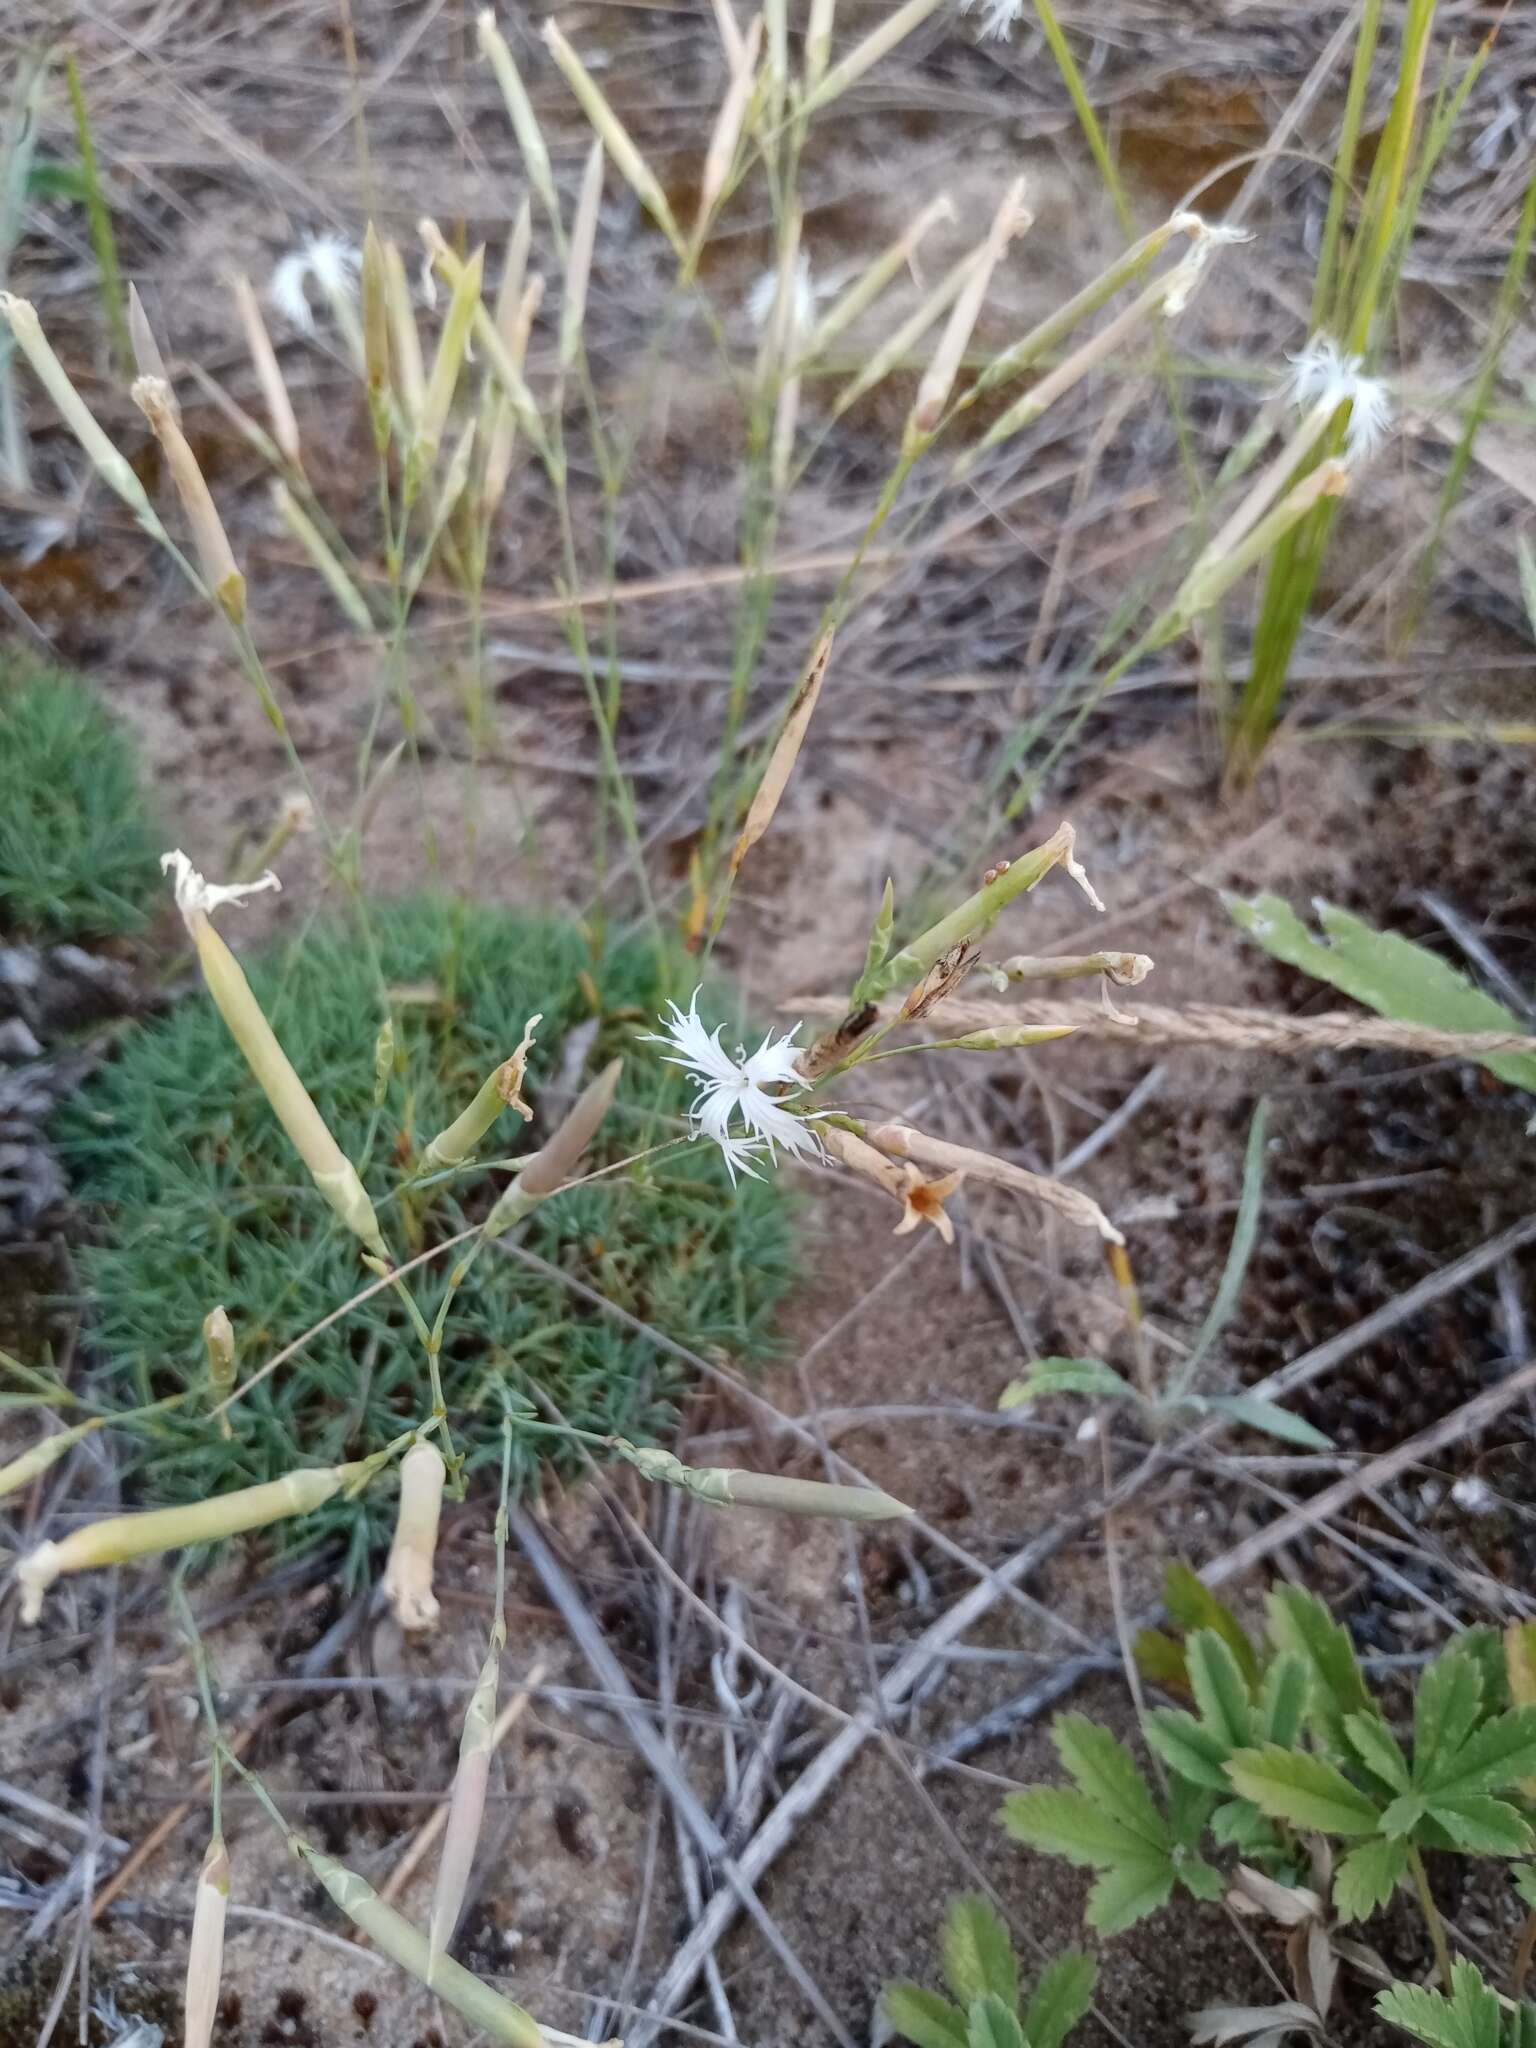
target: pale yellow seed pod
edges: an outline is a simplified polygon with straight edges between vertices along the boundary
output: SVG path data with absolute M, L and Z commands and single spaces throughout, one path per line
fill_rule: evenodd
M 976 263 L 955 300 L 940 342 L 919 387 L 911 418 L 912 430 L 921 435 L 930 434 L 939 422 L 973 333 L 993 272 L 1011 241 L 1033 224 L 1024 202 L 1025 182 L 1021 176 L 1012 183 L 1000 203 Z
M 957 298 L 981 260 L 979 251 L 971 250 L 962 255 L 913 312 L 871 356 L 834 402 L 834 417 L 838 417 L 909 357 L 920 341 Z
M 419 458 L 424 468 L 432 460 L 441 441 L 462 366 L 471 328 L 480 309 L 484 250 L 477 248 L 459 270 L 429 377 L 417 427 Z
M 680 256 L 685 254 L 682 239 L 662 188 L 612 108 L 551 16 L 544 22 L 543 35 L 546 46 L 621 175 L 654 218 Z
M 562 302 L 558 360 L 562 371 L 569 369 L 576 359 L 581 339 L 603 182 L 603 151 L 601 141 L 594 139 L 583 173 L 569 244 Z
M 271 429 L 272 438 L 282 455 L 297 469 L 302 467 L 302 450 L 295 413 L 257 297 L 248 277 L 238 271 L 229 279 L 246 344 Z
M 104 1426 L 107 1418 L 97 1417 L 47 1436 L 0 1468 L 0 1500 L 16 1492 L 49 1469 L 77 1443 Z
M 423 1439 L 412 1446 L 401 1462 L 397 1521 L 382 1586 L 399 1626 L 409 1634 L 434 1630 L 440 1611 L 433 1590 L 433 1571 L 446 1469 L 443 1455 L 436 1445 Z
M 232 622 L 239 623 L 245 615 L 245 580 L 238 567 L 208 486 L 179 422 L 179 412 L 169 386 L 159 378 L 145 376 L 135 380 L 130 395 L 144 415 L 161 446 L 191 531 L 203 578 L 215 600 Z
M 429 1923 L 428 1983 L 432 1980 L 456 1930 L 467 1889 L 484 1815 L 492 1753 L 496 1742 L 496 1710 L 500 1658 L 503 1647 L 504 1624 L 498 1621 L 463 1722 L 459 1760 L 451 1793 Z
M 222 1836 L 214 1835 L 209 1841 L 198 1880 L 188 1958 L 185 1999 L 184 2048 L 210 2048 L 220 1995 L 225 1927 L 230 1886 L 230 1863 Z
M 365 375 L 371 397 L 377 402 L 390 387 L 389 311 L 388 278 L 382 243 L 371 220 L 365 232 L 361 256 L 360 287 Z

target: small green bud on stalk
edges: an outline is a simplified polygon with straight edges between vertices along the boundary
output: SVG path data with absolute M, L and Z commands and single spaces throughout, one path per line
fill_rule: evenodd
M 210 2048 L 219 2000 L 231 1868 L 222 1836 L 214 1834 L 209 1841 L 198 1880 L 189 1948 L 185 1998 L 184 2048 Z
M 1077 1027 L 1071 1025 L 1055 1026 L 1018 1025 L 977 1030 L 940 1043 L 944 1049 L 991 1051 L 1022 1048 L 1072 1035 Z
M 279 1479 L 193 1503 L 111 1517 L 82 1526 L 59 1541 L 44 1541 L 18 1563 L 16 1576 L 22 1591 L 22 1622 L 32 1624 L 39 1618 L 44 1593 L 60 1576 L 235 1535 L 316 1510 L 345 1487 L 363 1483 L 377 1467 L 377 1458 L 344 1465 L 295 1469 Z
M 686 254 L 683 241 L 662 188 L 594 80 L 551 16 L 543 23 L 543 39 L 591 125 L 623 177 L 662 230 L 680 258 Z
M 477 35 L 480 52 L 490 63 L 503 96 L 529 179 L 552 222 L 558 224 L 562 216 L 552 177 L 549 154 L 532 105 L 507 43 L 497 28 L 493 9 L 485 8 L 477 18 Z
M 372 635 L 374 623 L 363 595 L 323 536 L 282 481 L 274 480 L 271 486 L 273 504 L 284 527 L 303 549 L 348 620 L 363 634 Z
M 87 1421 L 53 1433 L 0 1467 L 0 1500 L 15 1493 L 48 1470 L 76 1444 L 105 1425 L 108 1417 L 94 1417 Z
M 609 1438 L 608 1447 L 650 1482 L 675 1486 L 709 1505 L 763 1507 L 798 1516 L 827 1517 L 852 1521 L 877 1521 L 909 1517 L 914 1511 L 891 1496 L 873 1488 L 851 1487 L 729 1468 L 701 1468 L 689 1466 L 659 1447 L 638 1447 L 623 1438 Z
M 280 452 L 297 470 L 302 468 L 300 435 L 290 398 L 254 289 L 244 273 L 234 273 L 230 282 L 246 343 L 271 428 L 272 438 Z
M 189 525 L 204 581 L 217 604 L 233 624 L 245 617 L 245 584 L 202 471 L 180 425 L 178 409 L 169 385 L 159 378 L 144 376 L 136 380 L 130 393 L 159 442 Z
M 373 1100 L 375 1109 L 381 1107 L 385 1099 L 393 1072 L 395 1055 L 395 1035 L 392 1015 L 386 1015 L 376 1035 L 374 1057 L 374 1083 Z
M 7 323 L 15 342 L 103 481 L 126 503 L 143 529 L 154 539 L 165 544 L 170 539 L 151 504 L 139 478 L 96 421 L 44 336 L 34 307 L 28 301 L 0 291 L 0 318 Z
M 208 990 L 285 1131 L 330 1207 L 376 1257 L 388 1260 L 375 1211 L 355 1169 L 340 1148 L 277 1039 L 232 952 L 212 925 L 210 911 L 262 888 L 281 887 L 271 873 L 250 884 L 223 886 L 206 883 L 179 849 L 162 856 L 162 868 L 176 870 L 176 900 L 195 948 Z
M 440 1610 L 432 1588 L 433 1571 L 446 1469 L 443 1455 L 436 1445 L 424 1439 L 415 1443 L 402 1460 L 397 1521 L 382 1584 L 398 1624 L 407 1634 L 434 1630 Z
M 208 1397 L 210 1405 L 219 1409 L 219 1423 L 222 1436 L 227 1439 L 232 1435 L 231 1425 L 221 1405 L 233 1391 L 235 1380 L 235 1340 L 231 1321 L 224 1307 L 219 1304 L 205 1316 L 202 1327 L 208 1370 Z
M 533 1112 L 522 1097 L 521 1086 L 537 1026 L 543 1021 L 541 1012 L 529 1018 L 522 1039 L 511 1056 L 492 1072 L 465 1110 L 430 1142 L 422 1154 L 419 1173 L 424 1175 L 465 1164 L 491 1129 L 504 1108 L 512 1108 L 526 1121 L 532 1121 Z

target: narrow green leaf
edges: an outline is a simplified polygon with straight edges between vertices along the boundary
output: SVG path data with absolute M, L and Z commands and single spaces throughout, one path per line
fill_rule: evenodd
M 1292 1651 L 1282 1651 L 1275 1655 L 1265 1673 L 1257 1709 L 1258 1732 L 1262 1741 L 1285 1747 L 1293 1747 L 1301 1730 L 1307 1701 L 1308 1671 L 1304 1659 Z
M 1240 1752 L 1228 1762 L 1227 1771 L 1234 1788 L 1272 1818 L 1284 1820 L 1296 1826 L 1346 1837 L 1376 1833 L 1380 1816 L 1376 1803 L 1324 1758 L 1270 1746 Z
M 1144 1853 L 1139 1859 L 1123 1863 L 1100 1877 L 1091 1889 L 1086 1910 L 1087 1922 L 1094 1930 L 1106 1936 L 1122 1932 L 1164 1905 L 1173 1891 L 1174 1869 L 1165 1857 Z
M 945 1914 L 941 1948 L 944 1976 L 951 1993 L 963 2008 L 983 1993 L 994 1993 L 1010 2007 L 1018 2005 L 1018 1972 L 1008 1928 L 988 1899 L 980 1894 L 964 1894 L 952 1899 Z
M 975 1997 L 969 2008 L 967 2040 L 968 2048 L 1025 2048 L 1025 2041 L 1019 2019 L 1013 2009 L 994 1993 L 987 1992 Z
M 1078 1951 L 1066 1951 L 1054 1958 L 1042 1972 L 1024 2014 L 1023 2031 L 1029 2048 L 1059 2048 L 1072 2028 L 1085 2016 L 1091 2006 L 1097 1975 L 1097 1965 L 1093 1958 Z
M 1175 1625 L 1187 1634 L 1198 1628 L 1210 1628 L 1220 1635 L 1234 1655 L 1251 1689 L 1256 1689 L 1259 1681 L 1258 1659 L 1255 1649 L 1232 1610 L 1221 1601 L 1188 1566 L 1176 1563 L 1166 1569 L 1164 1585 L 1164 1602 Z
M 1203 1724 L 1230 1750 L 1249 1745 L 1253 1736 L 1248 1687 L 1232 1651 L 1214 1630 L 1202 1629 L 1192 1633 L 1186 1644 L 1186 1661 L 1194 1696 Z
M 1333 1448 L 1333 1440 L 1306 1420 L 1270 1401 L 1251 1395 L 1184 1396 L 1180 1404 L 1197 1412 L 1224 1414 L 1247 1427 L 1307 1450 L 1328 1450 Z
M 1147 1743 L 1173 1773 L 1190 1782 L 1224 1793 L 1230 1790 L 1224 1767 L 1233 1747 L 1183 1710 L 1162 1709 L 1147 1713 L 1142 1724 Z
M 1335 1908 L 1345 1921 L 1362 1920 L 1384 1906 L 1407 1871 L 1408 1845 L 1404 1840 L 1374 1839 L 1352 1850 L 1340 1862 L 1334 1876 L 1332 1897 Z
M 886 2017 L 895 2032 L 918 2048 L 968 2048 L 968 2031 L 965 2015 L 940 1995 L 911 1982 L 898 1982 L 885 1985 L 880 2001 Z
M 1454 1756 L 1447 1756 L 1425 1781 L 1425 1788 L 1440 1796 L 1463 1798 L 1473 1793 L 1494 1792 L 1507 1787 L 1536 1772 L 1536 1706 L 1513 1708 L 1480 1726 Z
M 1414 1698 L 1414 1733 L 1413 1782 L 1420 1787 L 1433 1784 L 1442 1765 L 1459 1751 L 1478 1722 L 1482 1693 L 1482 1677 L 1477 1663 L 1454 1647 L 1443 1654 L 1422 1673 Z
M 1193 1386 L 1199 1369 L 1235 1311 L 1257 1237 L 1262 1210 L 1264 1155 L 1268 1106 L 1261 1097 L 1251 1120 L 1246 1147 L 1240 1199 L 1227 1258 L 1214 1298 L 1192 1346 L 1170 1383 L 1169 1396 L 1176 1399 Z
M 1395 1739 L 1382 1720 L 1370 1715 L 1352 1714 L 1345 1717 L 1344 1726 L 1349 1743 L 1366 1767 L 1394 1793 L 1404 1793 L 1409 1790 L 1410 1778 L 1408 1763 Z
M 1064 1764 L 1084 1794 L 1126 1829 L 1160 1851 L 1167 1847 L 1168 1831 L 1153 1802 L 1149 1788 L 1128 1749 L 1110 1731 L 1082 1714 L 1064 1714 L 1056 1716 L 1051 1734 Z
M 1338 1749 L 1344 1749 L 1343 1715 L 1351 1712 L 1374 1713 L 1376 1709 L 1368 1693 L 1347 1631 L 1336 1622 L 1320 1600 L 1299 1588 L 1290 1585 L 1273 1588 L 1266 1603 L 1269 1633 L 1277 1648 L 1298 1654 L 1308 1665 L 1311 1681 L 1308 1704 L 1311 1723 Z
M 1005 1830 L 1016 1841 L 1087 1867 L 1106 1867 L 1127 1858 L 1145 1857 L 1150 1846 L 1082 1792 L 1067 1788 L 1037 1786 L 1007 1796 L 999 1814 Z
M 1050 1395 L 1070 1394 L 1109 1399 L 1140 1399 L 1136 1391 L 1123 1377 L 1102 1361 L 1089 1358 L 1052 1357 L 1034 1361 L 1023 1377 L 1011 1381 L 999 1399 L 998 1407 L 1004 1411 Z
M 1536 1844 L 1532 1829 L 1513 1805 L 1488 1795 L 1473 1795 L 1452 1800 L 1436 1797 L 1429 1800 L 1428 1811 L 1460 1849 L 1472 1854 L 1512 1857 L 1528 1854 Z

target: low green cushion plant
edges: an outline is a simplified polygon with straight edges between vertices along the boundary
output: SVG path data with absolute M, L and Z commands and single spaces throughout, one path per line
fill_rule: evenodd
M 139 928 L 159 884 L 157 856 L 160 842 L 145 795 L 135 747 L 91 686 L 64 670 L 0 658 L 0 933 L 42 937 L 119 935 Z
M 98 1230 L 79 1258 L 99 1345 L 125 1404 L 195 1388 L 186 1406 L 161 1419 L 135 1481 L 143 1499 L 174 1504 L 274 1478 L 293 1467 L 357 1458 L 381 1448 L 430 1407 L 424 1352 L 394 1294 L 384 1290 L 324 1330 L 230 1410 L 229 1439 L 207 1413 L 201 1321 L 219 1303 L 234 1324 L 240 1381 L 371 1282 L 356 1245 L 315 1190 L 210 1000 L 199 992 L 133 1038 L 60 1116 L 59 1143 Z M 505 1111 L 479 1154 L 485 1162 L 532 1149 L 565 1104 L 543 1099 L 574 1030 L 596 1025 L 577 1082 L 623 1053 L 624 1079 L 591 1163 L 626 1158 L 678 1135 L 687 1084 L 636 1037 L 654 1028 L 665 971 L 648 939 L 593 948 L 572 922 L 422 899 L 371 905 L 369 919 L 390 1001 L 394 1048 L 378 1095 L 379 986 L 360 936 L 324 921 L 247 966 L 253 988 L 326 1121 L 362 1173 L 398 1258 L 482 1219 L 508 1175 L 479 1165 L 402 1194 L 415 1158 L 516 1045 L 528 1016 L 542 1012 L 526 1086 L 536 1125 Z M 745 1360 L 761 1354 L 790 1267 L 787 1205 L 770 1181 L 730 1184 L 716 1147 L 685 1144 L 546 1202 L 525 1223 L 522 1243 L 562 1274 L 688 1348 Z M 500 1460 L 504 1386 L 582 1429 L 649 1442 L 667 1429 L 689 1374 L 683 1362 L 551 1276 L 493 1251 L 480 1259 L 452 1304 L 441 1362 L 454 1439 L 470 1467 Z M 292 1526 L 295 1542 L 346 1525 L 356 1567 L 389 1535 L 394 1490 L 374 1488 Z M 441 1300 L 451 1256 L 410 1276 L 429 1323 Z M 534 1477 L 540 1454 L 520 1443 L 515 1484 Z

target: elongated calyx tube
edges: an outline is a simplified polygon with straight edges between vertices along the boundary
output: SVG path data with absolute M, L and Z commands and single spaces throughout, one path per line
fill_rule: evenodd
M 104 1426 L 107 1418 L 96 1417 L 49 1435 L 0 1467 L 0 1500 L 16 1492 L 46 1471 L 77 1443 Z
M 433 1591 L 433 1571 L 446 1469 L 444 1458 L 435 1444 L 420 1440 L 406 1454 L 401 1463 L 399 1504 L 396 1525 L 382 1585 L 399 1626 L 409 1634 L 429 1631 L 436 1627 L 440 1609 Z
M 215 1833 L 209 1842 L 198 1879 L 188 1957 L 184 2014 L 184 2048 L 210 2048 L 220 1995 L 225 1926 L 230 1886 L 230 1863 L 223 1838 Z
M 511 1055 L 490 1074 L 465 1110 L 429 1142 L 422 1155 L 420 1173 L 426 1174 L 461 1165 L 470 1158 L 505 1108 L 512 1108 L 526 1121 L 531 1121 L 533 1113 L 522 1097 L 521 1086 L 537 1026 L 543 1021 L 541 1012 L 529 1018 L 522 1040 Z
M 357 1173 L 332 1134 L 277 1039 L 237 961 L 211 922 L 211 911 L 259 890 L 281 886 L 271 873 L 250 884 L 225 886 L 207 883 L 179 849 L 162 856 L 162 868 L 175 871 L 175 898 L 196 951 L 208 990 L 285 1131 L 328 1204 L 373 1254 L 388 1259 L 375 1211 Z
M 62 1575 L 130 1561 L 138 1557 L 210 1542 L 314 1511 L 348 1485 L 368 1478 L 377 1461 L 367 1460 L 359 1463 L 297 1469 L 274 1481 L 178 1506 L 110 1517 L 79 1527 L 61 1540 L 43 1542 L 20 1561 L 15 1572 L 22 1591 L 22 1621 L 30 1625 L 39 1618 L 44 1593 Z
M 537 1202 L 555 1193 L 575 1176 L 584 1154 L 610 1108 L 622 1070 L 622 1060 L 615 1060 L 584 1090 L 545 1145 L 528 1158 L 512 1188 L 500 1199 L 487 1222 L 486 1235 L 492 1235 L 508 1227 Z
M 179 411 L 169 385 L 161 378 L 143 375 L 133 383 L 131 395 L 158 439 L 189 526 L 203 577 L 215 601 L 231 621 L 238 623 L 245 616 L 245 583 L 201 468 L 180 424 Z
M 450 1797 L 429 1924 L 428 1983 L 432 1982 L 456 1930 L 466 1893 L 481 1829 L 488 1788 L 491 1758 L 496 1738 L 496 1710 L 500 1660 L 504 1644 L 504 1624 L 499 1617 L 464 1719 L 458 1764 Z
M 847 1486 L 737 1469 L 689 1466 L 661 1447 L 639 1447 L 621 1438 L 611 1438 L 608 1446 L 650 1482 L 674 1486 L 711 1506 L 755 1506 L 800 1516 L 866 1521 L 898 1519 L 910 1516 L 914 1510 L 879 1489 Z

